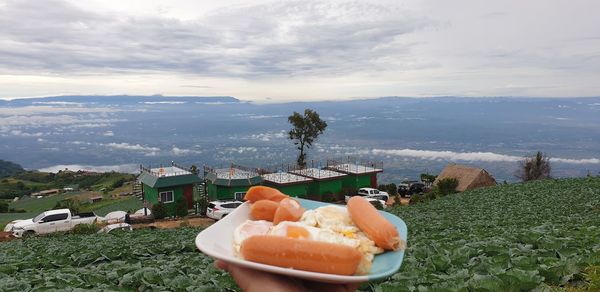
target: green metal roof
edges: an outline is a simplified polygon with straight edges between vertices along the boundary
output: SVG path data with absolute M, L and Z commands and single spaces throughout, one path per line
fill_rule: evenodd
M 138 181 L 153 188 L 167 187 L 169 186 L 184 185 L 203 182 L 202 179 L 196 175 L 192 174 L 188 174 L 167 176 L 157 176 L 144 171 L 138 177 Z

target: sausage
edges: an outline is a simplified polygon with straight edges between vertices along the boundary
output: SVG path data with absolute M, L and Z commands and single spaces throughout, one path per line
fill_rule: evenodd
M 277 202 L 289 197 L 276 189 L 264 186 L 253 186 L 249 188 L 244 197 L 244 199 L 252 202 L 256 202 L 260 200 L 269 200 Z
M 250 261 L 286 268 L 290 268 L 307 271 L 341 275 L 351 275 L 355 274 L 362 257 L 361 253 L 357 249 L 344 245 L 304 239 L 300 239 L 269 235 L 257 235 L 249 238 L 242 242 L 240 251 L 243 258 Z
M 273 220 L 273 224 L 276 225 L 280 222 L 285 221 L 299 221 L 301 218 L 305 210 L 297 201 L 290 198 L 287 198 L 280 201 L 279 206 L 276 211 Z
M 347 206 L 348 211 L 352 220 L 370 239 L 374 241 L 377 246 L 387 250 L 396 250 L 400 248 L 401 244 L 401 240 L 397 229 L 378 212 L 375 207 L 362 197 L 354 196 L 348 201 Z
M 276 211 L 280 204 L 276 202 L 268 200 L 260 200 L 253 203 L 250 207 L 250 213 L 251 217 L 255 220 L 265 220 L 273 222 Z

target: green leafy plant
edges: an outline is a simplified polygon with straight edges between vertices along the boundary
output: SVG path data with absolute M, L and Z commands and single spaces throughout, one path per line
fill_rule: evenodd
M 99 229 L 99 226 L 95 224 L 77 224 L 71 231 L 71 233 L 76 234 L 92 234 L 96 233 Z
M 57 203 L 56 203 L 53 209 L 69 209 L 74 213 L 78 213 L 80 212 L 81 204 L 79 200 L 75 198 L 69 198 L 58 201 Z
M 4 201 L 0 201 L 0 213 L 7 213 L 9 210 L 9 205 L 8 203 Z
M 600 177 L 575 179 L 543 180 L 522 184 L 510 184 L 474 190 L 400 208 L 389 208 L 385 210 L 402 218 L 408 226 L 408 247 L 400 270 L 388 278 L 362 286 L 373 291 L 523 291 L 557 289 L 570 291 L 570 285 L 576 286 L 574 291 L 596 291 L 600 289 L 598 268 L 600 264 L 598 214 L 594 209 L 600 202 Z M 212 259 L 198 251 L 193 240 L 202 229 L 187 227 L 175 229 L 155 230 L 137 230 L 121 233 L 80 235 L 76 234 L 39 236 L 22 240 L 0 242 L 0 291 L 61 290 L 80 289 L 149 291 L 212 290 L 235 291 L 239 289 L 228 274 L 214 268 Z
M 152 205 L 152 215 L 153 215 L 155 219 L 162 219 L 166 217 L 167 216 L 167 212 L 166 207 L 163 202 L 159 202 L 156 204 Z
M 437 175 L 435 175 L 427 173 L 421 173 L 420 178 L 421 181 L 425 183 L 433 183 L 437 177 Z
M 383 209 L 383 204 L 381 202 L 377 201 L 370 201 L 371 204 L 378 210 L 383 210 L 384 208 Z
M 177 217 L 184 217 L 188 215 L 188 208 L 187 201 L 183 199 L 180 199 L 176 201 L 175 212 Z
M 436 191 L 442 196 L 443 196 L 457 192 L 456 188 L 457 188 L 459 183 L 458 179 L 454 178 L 446 178 L 439 180 L 436 185 Z

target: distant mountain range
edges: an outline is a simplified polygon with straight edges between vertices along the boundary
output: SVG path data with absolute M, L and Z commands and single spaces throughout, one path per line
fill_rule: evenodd
M 109 104 L 113 103 L 126 104 L 134 104 L 148 102 L 192 102 L 213 103 L 217 102 L 222 103 L 237 103 L 241 101 L 233 97 L 227 96 L 169 96 L 155 95 L 145 96 L 123 95 L 112 95 L 108 96 L 102 95 L 88 95 L 74 96 L 56 96 L 29 98 L 26 98 L 7 100 L 0 99 L 0 105 L 4 105 L 19 106 L 40 103 L 87 103 L 94 104 L 92 103 Z
M 83 167 L 105 170 L 135 171 L 140 164 L 151 165 L 167 164 L 174 161 L 184 164 L 222 166 L 234 163 L 255 167 L 282 169 L 295 161 L 296 148 L 286 137 L 290 127 L 287 118 L 292 112 L 312 108 L 330 125 L 309 152 L 309 163 L 318 166 L 333 158 L 383 161 L 385 170 L 380 179 L 391 182 L 407 178 L 416 178 L 422 172 L 439 172 L 448 161 L 484 167 L 500 180 L 515 180 L 513 174 L 520 159 L 539 150 L 552 156 L 555 176 L 577 176 L 600 173 L 600 97 L 584 98 L 527 98 L 505 97 L 481 98 L 447 97 L 425 98 L 393 97 L 339 101 L 301 102 L 258 104 L 226 96 L 201 97 L 189 96 L 117 96 L 61 96 L 0 101 L 0 158 L 16 161 L 29 169 L 47 169 Z

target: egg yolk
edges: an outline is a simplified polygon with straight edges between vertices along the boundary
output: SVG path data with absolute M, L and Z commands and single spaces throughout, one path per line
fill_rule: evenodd
M 351 231 L 342 231 L 341 233 L 345 236 L 347 237 L 354 238 L 356 237 L 355 233 Z
M 286 236 L 290 238 L 309 238 L 310 234 L 309 233 L 305 228 L 296 226 L 288 226 L 287 229 L 287 234 Z

